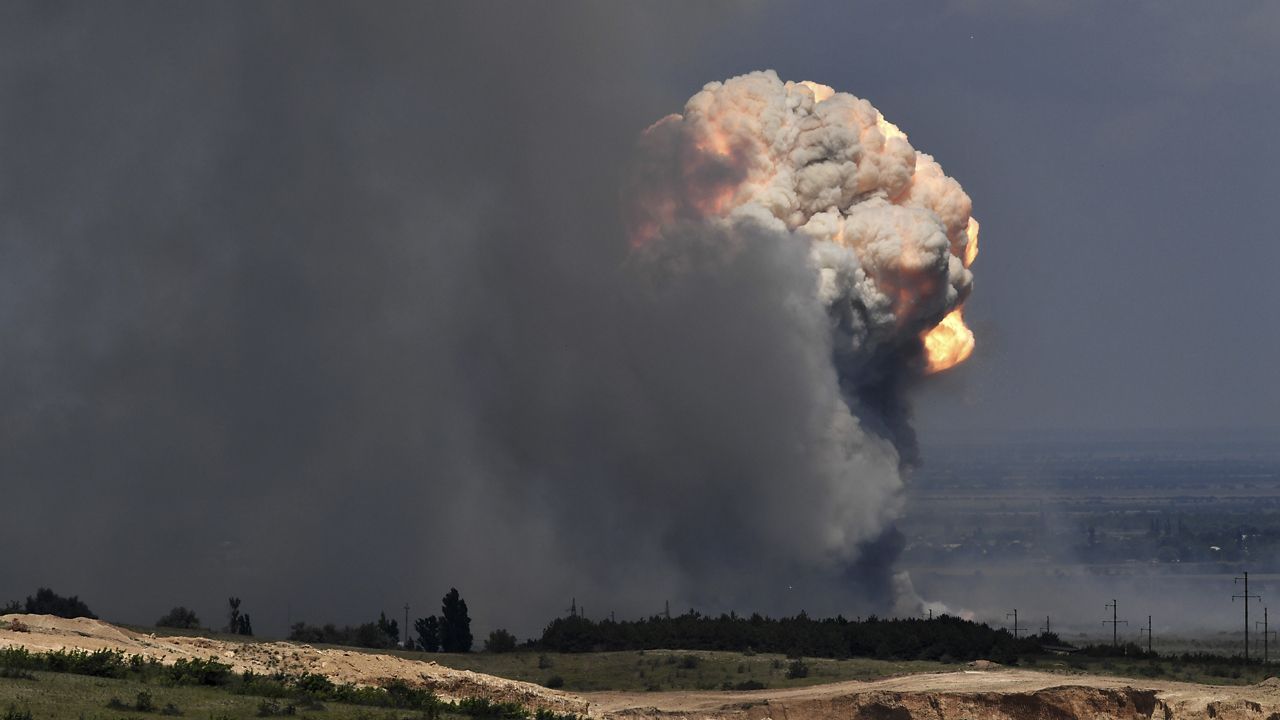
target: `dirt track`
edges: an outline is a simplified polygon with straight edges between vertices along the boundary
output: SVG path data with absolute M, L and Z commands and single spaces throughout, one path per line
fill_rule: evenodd
M 798 688 L 746 692 L 562 693 L 529 684 L 392 656 L 333 649 L 319 649 L 296 643 L 235 643 L 195 637 L 161 637 L 129 631 L 92 619 L 65 620 L 48 616 L 10 615 L 0 617 L 0 647 L 16 645 L 38 650 L 110 648 L 172 662 L 182 658 L 215 658 L 240 671 L 318 672 L 340 682 L 376 684 L 396 677 L 429 687 L 447 699 L 475 696 L 615 720 L 664 720 L 710 718 L 729 720 L 945 720 L 960 719 L 1024 720 L 1084 718 L 1155 718 L 1162 720 L 1193 718 L 1280 720 L 1280 682 L 1274 678 L 1255 686 L 1212 686 L 1164 681 L 1064 675 L 1013 669 L 989 669 L 912 675 L 870 682 L 854 681 Z M 15 618 L 29 627 L 27 632 L 15 632 L 6 625 Z
M 853 681 L 791 689 L 744 692 L 587 693 L 594 715 L 619 718 L 712 718 L 832 720 L 854 718 L 889 720 L 972 718 L 1023 720 L 1046 718 L 1200 718 L 1280 720 L 1280 683 L 1273 678 L 1257 686 L 1230 687 L 1090 676 L 1068 676 L 1024 670 L 998 669 L 912 675 L 869 682 Z

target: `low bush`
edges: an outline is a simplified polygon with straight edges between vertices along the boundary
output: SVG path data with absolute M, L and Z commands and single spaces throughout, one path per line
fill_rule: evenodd
M 527 711 L 521 706 L 515 703 L 497 703 L 484 698 L 465 698 L 456 704 L 456 712 L 476 718 L 498 718 L 512 720 L 520 720 L 528 717 Z
M 231 666 L 212 659 L 193 658 L 180 660 L 165 669 L 166 680 L 175 685 L 193 685 L 218 686 L 227 684 L 231 679 Z
M 279 702 L 273 699 L 263 699 L 259 704 L 256 715 L 262 717 L 292 716 L 297 714 L 297 708 L 292 704 L 287 704 L 282 706 Z
M 761 690 L 767 687 L 765 684 L 755 680 L 747 680 L 735 684 L 727 681 L 723 684 L 722 689 L 728 691 L 732 690 L 741 691 Z

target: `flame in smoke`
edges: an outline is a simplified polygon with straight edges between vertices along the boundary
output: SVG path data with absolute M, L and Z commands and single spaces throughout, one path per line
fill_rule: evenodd
M 971 266 L 978 254 L 978 248 L 979 222 L 974 218 L 970 217 L 966 231 L 967 241 L 964 252 L 963 263 L 966 268 Z
M 958 306 L 936 326 L 922 336 L 926 354 L 926 374 L 932 374 L 947 370 L 967 360 L 971 355 L 975 346 L 975 336 L 963 320 L 963 306 Z M 966 229 L 967 239 L 962 258 L 965 267 L 969 267 L 977 256 L 978 248 L 979 223 L 976 219 L 970 218 Z
M 936 326 L 924 335 L 923 340 L 926 353 L 926 374 L 932 374 L 949 369 L 965 361 L 973 352 L 975 341 L 973 333 L 964 323 L 961 307 L 957 307 Z

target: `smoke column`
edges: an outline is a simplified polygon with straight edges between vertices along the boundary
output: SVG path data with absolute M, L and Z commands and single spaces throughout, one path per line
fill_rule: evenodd
M 841 577 L 859 589 L 852 594 L 881 607 L 891 600 L 906 612 L 913 601 L 906 576 L 889 580 L 900 541 L 892 527 L 902 486 L 901 470 L 916 458 L 903 390 L 915 378 L 952 367 L 968 358 L 975 342 L 960 313 L 973 281 L 968 267 L 976 257 L 978 223 L 971 216 L 971 200 L 931 157 L 913 149 L 904 134 L 867 101 L 813 82 L 782 82 L 772 70 L 708 84 L 687 102 L 683 114 L 666 116 L 644 131 L 630 194 L 630 235 L 639 264 L 658 271 L 669 282 L 688 282 L 687 273 L 705 263 L 732 265 L 764 243 L 789 248 L 788 258 L 809 273 L 810 287 L 794 288 L 784 303 L 814 351 L 809 361 L 830 366 L 807 391 L 832 402 L 817 402 L 797 440 L 815 460 L 811 477 L 779 476 L 765 480 L 808 495 L 812 534 L 794 556 L 805 570 Z M 840 594 L 838 580 L 828 591 Z
M 529 637 L 576 596 L 591 617 L 687 610 L 830 614 L 884 611 L 902 594 L 893 577 L 903 466 L 913 455 L 903 391 L 934 363 L 935 325 L 956 315 L 968 287 L 968 198 L 862 100 L 759 73 L 708 87 L 681 113 L 639 133 L 673 103 L 668 88 L 702 35 L 722 29 L 725 7 L 602 5 L 503 6 L 504 24 L 482 3 L 387 6 L 375 14 L 343 3 L 307 8 L 214 5 L 198 8 L 13 5 L 3 23 L 5 123 L 0 199 L 5 373 L 0 378 L 0 467 L 8 477 L 0 542 L 40 550 L 0 555 L 0 604 L 46 586 L 83 597 L 102 617 L 148 623 L 177 604 L 216 618 L 229 595 L 242 597 L 260 633 L 286 633 L 289 621 L 360 623 L 407 602 L 426 614 L 450 586 L 464 593 L 480 634 L 499 626 Z M 676 51 L 654 55 L 650 40 L 659 36 Z M 466 73 L 440 71 L 482 56 Z

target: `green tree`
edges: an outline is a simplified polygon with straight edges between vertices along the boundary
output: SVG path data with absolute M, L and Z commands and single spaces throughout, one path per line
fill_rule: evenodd
M 39 588 L 35 596 L 27 596 L 25 604 L 25 612 L 31 614 L 44 614 L 67 618 L 85 617 L 94 619 L 98 618 L 77 596 L 63 597 L 58 595 L 49 588 Z
M 162 627 L 186 629 L 193 629 L 199 627 L 199 619 L 193 611 L 183 606 L 177 606 L 172 609 L 165 615 L 158 619 L 155 623 L 156 627 Z
M 394 646 L 400 639 L 400 633 L 397 620 L 389 619 L 385 616 L 385 612 L 381 612 L 377 624 L 379 629 L 389 640 L 389 646 Z
M 514 651 L 518 640 L 513 634 L 504 629 L 498 629 L 491 632 L 484 645 L 485 652 L 494 653 L 502 653 Z
M 241 600 L 237 597 L 229 597 L 228 602 L 229 606 L 227 632 L 233 634 L 252 636 L 253 632 L 250 617 L 247 613 L 243 614 L 240 611 Z
M 435 615 L 415 620 L 414 629 L 418 636 L 418 643 L 422 650 L 429 652 L 438 652 L 440 648 L 440 624 L 438 619 Z
M 239 609 L 241 604 L 240 598 L 232 596 L 228 598 L 229 609 L 228 614 L 228 623 L 226 627 L 226 633 L 239 634 L 241 623 L 241 614 Z
M 452 588 L 442 599 L 442 619 L 440 625 L 440 639 L 441 647 L 444 652 L 459 653 L 470 652 L 473 643 L 467 606 L 456 588 Z
M 369 622 L 362 624 L 355 628 L 352 642 L 357 646 L 371 648 L 388 648 L 391 644 L 387 635 L 378 623 Z

